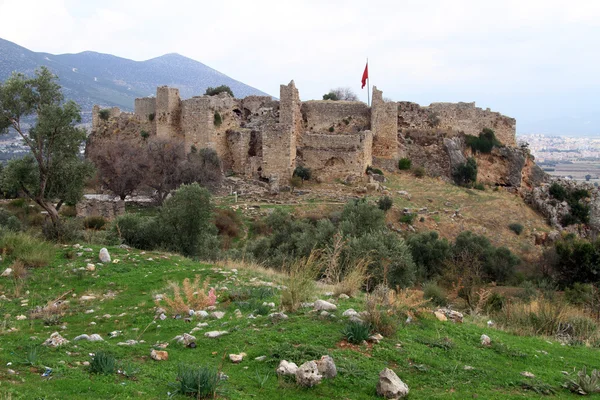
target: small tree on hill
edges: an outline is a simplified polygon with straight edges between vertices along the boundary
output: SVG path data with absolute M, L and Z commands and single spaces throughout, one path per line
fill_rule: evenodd
M 181 163 L 179 167 L 179 179 L 182 184 L 198 183 L 212 191 L 218 188 L 221 184 L 223 178 L 221 162 L 218 155 L 214 149 L 204 148 L 198 150 L 193 149 L 187 156 L 186 160 Z
M 205 92 L 205 95 L 212 96 L 214 96 L 224 92 L 229 94 L 231 97 L 235 97 L 234 96 L 233 92 L 230 87 L 226 85 L 219 85 L 221 86 L 213 87 L 208 87 Z
M 477 181 L 477 174 L 478 170 L 477 165 L 475 158 L 471 157 L 464 163 L 457 166 L 455 170 L 453 175 L 455 183 L 462 186 L 470 186 Z
M 358 96 L 348 87 L 338 87 L 340 88 L 331 89 L 327 94 L 323 95 L 323 100 L 346 101 L 359 101 Z
M 146 185 L 155 190 L 155 198 L 158 204 L 162 204 L 168 195 L 181 184 L 180 164 L 185 158 L 184 143 L 173 140 L 156 138 L 149 141 L 145 152 L 146 161 L 148 166 L 144 181 Z
M 36 70 L 35 77 L 28 78 L 22 74 L 14 74 L 0 86 L 0 133 L 6 133 L 10 127 L 18 133 L 32 153 L 23 159 L 10 162 L 6 169 L 4 181 L 11 187 L 17 187 L 46 211 L 54 226 L 59 226 L 59 210 L 63 202 L 74 203 L 83 195 L 84 182 L 93 174 L 93 166 L 79 157 L 79 147 L 86 137 L 85 130 L 74 127 L 80 120 L 80 107 L 72 101 L 64 103 L 60 85 L 56 82 L 57 78 L 46 67 Z M 34 121 L 28 132 L 24 125 L 26 118 Z

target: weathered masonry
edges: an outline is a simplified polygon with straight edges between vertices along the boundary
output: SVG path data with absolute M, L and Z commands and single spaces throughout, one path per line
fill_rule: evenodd
M 407 129 L 433 129 L 476 135 L 484 128 L 493 128 L 501 143 L 515 147 L 515 120 L 497 113 L 475 107 L 475 103 L 435 103 L 425 108 L 413 103 L 384 101 L 382 92 L 374 87 L 371 108 L 361 102 L 335 101 L 302 101 L 292 80 L 288 85 L 281 85 L 279 102 L 267 96 L 250 96 L 243 99 L 235 99 L 224 93 L 216 96 L 203 96 L 182 100 L 177 89 L 164 86 L 157 88 L 156 98 L 136 98 L 134 113 L 122 113 L 117 108 L 110 109 L 108 119 L 99 118 L 100 107 L 93 106 L 93 132 L 113 132 L 138 135 L 143 131 L 149 135 L 183 141 L 188 151 L 194 148 L 213 148 L 222 160 L 224 169 L 246 177 L 269 179 L 288 179 L 298 165 L 311 168 L 315 177 L 325 180 L 363 174 L 369 165 L 390 169 L 395 168 L 399 158 L 405 156 L 404 133 Z

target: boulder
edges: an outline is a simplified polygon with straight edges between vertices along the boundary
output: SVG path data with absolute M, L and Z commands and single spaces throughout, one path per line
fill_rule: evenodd
M 278 313 L 273 313 L 269 314 L 269 318 L 273 319 L 274 320 L 283 320 L 288 319 L 288 317 L 285 313 L 281 312 L 276 312 Z
M 174 339 L 178 341 L 177 342 L 186 346 L 189 346 L 196 342 L 196 338 L 194 336 L 187 333 L 182 334 L 184 335 L 179 335 Z
M 445 314 L 438 311 L 435 311 L 434 314 L 438 320 L 443 322 L 447 321 L 447 318 Z
M 215 318 L 216 319 L 222 319 L 224 317 L 225 313 L 225 312 L 220 311 L 216 311 L 212 313 L 211 312 L 211 317 Z
M 2 277 L 7 277 L 11 276 L 13 271 L 12 268 L 6 268 L 4 272 L 0 275 Z
M 480 338 L 481 344 L 481 345 L 485 346 L 489 346 L 491 345 L 491 341 L 490 337 L 484 334 L 482 334 Z
M 102 248 L 99 253 L 99 258 L 102 263 L 109 263 L 111 262 L 111 258 L 109 253 L 107 249 L 106 248 Z
M 377 384 L 377 393 L 378 395 L 387 399 L 398 399 L 406 397 L 409 393 L 409 389 L 407 385 L 403 382 L 399 378 L 394 371 L 386 367 L 379 375 L 379 381 Z
M 228 331 L 211 331 L 205 333 L 204 336 L 208 338 L 216 338 L 225 335 L 229 333 Z
M 463 314 L 457 311 L 445 308 L 441 308 L 436 311 L 436 312 L 445 315 L 447 319 L 453 322 L 463 323 Z
M 349 309 L 345 311 L 344 310 L 343 316 L 348 317 L 358 316 L 360 314 L 353 309 Z
M 168 353 L 167 351 L 163 351 L 157 350 L 152 349 L 150 355 L 153 360 L 160 361 L 164 361 L 168 360 Z
M 241 353 L 239 354 L 229 354 L 229 358 L 231 362 L 236 364 L 241 363 L 241 362 L 246 355 L 246 353 Z
M 337 310 L 337 306 L 335 304 L 328 302 L 324 300 L 317 300 L 314 304 L 314 309 L 318 311 L 333 311 Z
M 323 377 L 320 373 L 316 361 L 308 361 L 303 364 L 297 369 L 296 374 L 296 382 L 299 386 L 306 387 L 312 387 L 320 383 Z
M 278 375 L 295 375 L 298 369 L 298 367 L 295 363 L 286 361 L 287 360 L 281 360 L 281 361 L 276 371 Z
M 333 378 L 337 375 L 337 369 L 335 364 L 333 358 L 327 355 L 325 355 L 321 357 L 321 359 L 316 361 L 317 367 L 319 372 L 323 377 L 328 379 Z
M 86 335 L 88 334 L 83 334 L 74 338 L 73 341 L 85 340 L 86 341 L 103 341 L 103 338 L 98 334 Z
M 42 344 L 45 346 L 52 347 L 56 347 L 69 343 L 69 341 L 61 336 L 58 332 L 55 332 L 51 334 L 51 336 Z

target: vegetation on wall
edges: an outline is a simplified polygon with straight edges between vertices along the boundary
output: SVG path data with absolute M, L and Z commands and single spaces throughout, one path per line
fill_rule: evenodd
M 478 151 L 482 153 L 490 153 L 495 146 L 501 146 L 501 143 L 497 139 L 493 130 L 488 128 L 484 128 L 478 136 L 466 135 L 466 143 L 474 152 Z
M 221 86 L 213 87 L 208 87 L 205 92 L 205 95 L 212 96 L 213 96 L 217 95 L 221 93 L 228 93 L 231 97 L 235 97 L 230 87 L 226 85 L 219 85 Z

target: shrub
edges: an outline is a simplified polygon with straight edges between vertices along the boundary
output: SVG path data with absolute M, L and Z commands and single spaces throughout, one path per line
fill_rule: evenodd
M 393 199 L 388 196 L 382 196 L 378 201 L 378 208 L 386 212 L 392 208 L 393 203 Z
M 340 230 L 344 236 L 350 236 L 359 237 L 385 228 L 385 215 L 384 211 L 367 202 L 366 198 L 350 201 L 345 205 L 341 215 L 339 224 Z
M 485 187 L 483 183 L 479 182 L 478 182 L 473 185 L 473 187 L 474 189 L 482 191 L 485 191 Z
M 524 227 L 522 224 L 518 223 L 511 223 L 508 228 L 516 234 L 519 235 L 523 232 L 524 228 Z
M 176 393 L 183 395 L 192 397 L 196 399 L 207 399 L 216 398 L 218 387 L 220 383 L 221 379 L 218 372 L 215 368 L 204 366 L 198 367 L 181 364 L 179 368 L 176 381 L 173 385 Z
M 165 243 L 167 247 L 186 256 L 211 258 L 215 256 L 218 240 L 216 236 L 216 229 L 211 219 L 212 206 L 209 192 L 196 183 L 189 185 L 183 185 L 175 192 L 171 198 L 167 199 L 161 208 L 158 215 L 159 225 L 165 238 Z
M 311 179 L 311 170 L 308 168 L 301 166 L 297 166 L 293 172 L 293 176 L 298 177 L 300 177 L 303 181 L 305 180 L 307 181 Z
M 433 305 L 441 307 L 446 306 L 448 303 L 447 294 L 445 290 L 434 282 L 429 282 L 423 285 L 423 297 L 429 300 Z
M 260 218 L 251 223 L 250 226 L 249 230 L 252 235 L 265 235 L 269 233 L 270 231 L 268 224 L 266 223 L 264 219 Z
M 555 247 L 557 258 L 554 268 L 559 284 L 564 287 L 572 285 L 577 282 L 584 283 L 593 283 L 598 282 L 598 277 L 600 273 L 600 241 L 591 242 L 583 239 L 567 239 L 556 242 Z
M 380 175 L 384 175 L 383 171 L 381 169 L 370 167 L 372 166 L 367 166 L 366 171 L 366 173 L 368 173 L 370 172 L 374 174 Z
M 426 173 L 426 171 L 424 167 L 419 166 L 412 168 L 413 175 L 418 178 L 421 178 L 425 177 Z
M 352 260 L 349 265 L 345 266 L 343 275 L 333 287 L 334 296 L 338 296 L 342 294 L 345 294 L 351 297 L 356 296 L 360 291 L 368 277 L 368 270 L 371 262 L 367 259 L 360 259 L 358 260 Z
M 290 264 L 287 270 L 288 274 L 286 281 L 286 287 L 281 294 L 281 303 L 283 308 L 290 312 L 294 312 L 300 307 L 301 303 L 309 301 L 313 298 L 316 289 L 315 282 L 321 270 L 322 265 L 319 261 L 320 253 L 314 249 L 307 258 L 298 259 Z
M 229 94 L 231 97 L 235 97 L 230 87 L 226 85 L 219 85 L 221 86 L 213 87 L 208 87 L 205 92 L 205 95 L 212 96 L 214 96 L 224 92 Z
M 497 139 L 494 131 L 488 128 L 484 128 L 482 132 L 477 137 L 470 135 L 466 135 L 466 144 L 471 147 L 473 151 L 478 151 L 482 153 L 490 153 L 494 146 L 500 146 L 501 144 Z
M 42 232 L 46 240 L 62 243 L 69 243 L 77 241 L 82 238 L 82 228 L 83 228 L 81 220 L 77 219 L 61 219 L 57 225 L 52 224 L 50 221 L 46 221 L 42 226 Z
M 116 372 L 116 359 L 112 354 L 99 350 L 93 356 L 89 366 L 89 370 L 91 373 L 108 375 L 112 374 Z
M 577 372 L 577 378 L 573 380 L 568 380 L 563 386 L 573 392 L 582 395 L 586 395 L 596 393 L 600 393 L 600 372 L 594 368 L 589 376 L 586 368 L 584 365 L 583 369 Z
M 22 225 L 19 219 L 14 215 L 8 211 L 0 208 L 0 228 L 8 230 L 15 232 L 22 230 Z
M 453 176 L 455 183 L 461 186 L 469 186 L 475 182 L 476 182 L 478 169 L 476 159 L 472 157 L 468 158 L 466 162 L 457 166 L 453 174 Z
M 107 121 L 110 117 L 110 109 L 104 109 L 100 110 L 98 116 L 99 114 L 100 119 Z
M 557 182 L 553 182 L 549 189 L 549 194 L 553 197 L 559 201 L 563 201 L 567 200 L 568 197 L 568 193 L 566 189 L 561 185 Z
M 594 300 L 595 289 L 592 284 L 584 284 L 579 282 L 575 282 L 572 287 L 565 289 L 565 300 L 569 303 L 574 305 L 583 306 L 590 303 Z
M 148 116 L 148 118 L 150 122 L 154 121 L 155 117 L 155 113 L 150 113 Z
M 412 162 L 410 159 L 406 158 L 401 158 L 398 163 L 398 168 L 401 170 L 410 170 L 411 168 Z
M 136 248 L 144 250 L 151 250 L 159 247 L 165 238 L 156 217 L 143 216 L 136 214 L 126 214 L 115 219 L 111 228 L 111 234 L 119 239 L 123 243 Z
M 405 213 L 399 218 L 399 222 L 407 224 L 412 225 L 417 215 L 418 214 L 412 213 Z
M 83 225 L 85 229 L 87 229 L 100 230 L 104 228 L 106 224 L 106 220 L 101 216 L 89 216 L 91 217 L 86 217 L 83 221 Z
M 354 344 L 360 344 L 368 339 L 370 335 L 370 327 L 368 324 L 358 321 L 349 321 L 342 331 L 342 333 L 348 342 Z
M 147 139 L 150 135 L 146 130 L 142 130 L 140 133 L 140 134 L 143 139 Z
M 334 126 L 332 126 L 328 128 L 328 131 L 331 133 L 335 132 L 334 131 Z
M 215 111 L 213 120 L 214 124 L 216 127 L 220 127 L 222 124 L 222 118 L 219 112 Z
M 5 232 L 0 238 L 0 245 L 1 253 L 13 260 L 19 260 L 28 267 L 43 267 L 48 265 L 55 257 L 56 250 L 52 244 L 33 237 L 25 233 Z
M 208 279 L 202 282 L 199 275 L 196 275 L 193 283 L 187 278 L 184 279 L 181 288 L 178 283 L 170 282 L 169 287 L 173 292 L 173 297 L 163 296 L 163 300 L 167 309 L 174 314 L 186 314 L 191 310 L 196 310 L 203 309 L 209 306 L 213 306 L 216 301 L 216 293 L 214 288 L 208 289 L 209 283 Z
M 499 293 L 493 292 L 487 299 L 485 303 L 484 308 L 487 313 L 492 313 L 501 311 L 505 304 L 507 299 Z
M 290 178 L 289 183 L 291 188 L 293 193 L 294 189 L 301 187 L 303 184 L 303 179 L 300 177 L 298 176 L 294 176 Z
M 217 209 L 215 212 L 215 225 L 217 228 L 219 235 L 223 235 L 228 236 L 232 238 L 238 237 L 242 223 L 240 217 L 234 210 L 230 209 Z
M 214 149 L 206 148 L 202 148 L 198 150 L 193 150 L 189 153 L 184 161 L 179 164 L 178 179 L 181 184 L 187 184 L 198 183 L 204 187 L 214 192 L 221 185 L 223 177 L 221 161 L 217 153 Z
M 443 267 L 451 256 L 451 246 L 445 238 L 439 238 L 438 232 L 428 232 L 415 234 L 408 237 L 407 243 L 411 251 L 411 254 L 418 270 L 420 276 L 425 279 L 430 279 L 442 275 L 443 271 Z
M 337 96 L 334 92 L 330 92 L 323 95 L 323 100 L 328 100 L 337 101 L 339 100 Z

